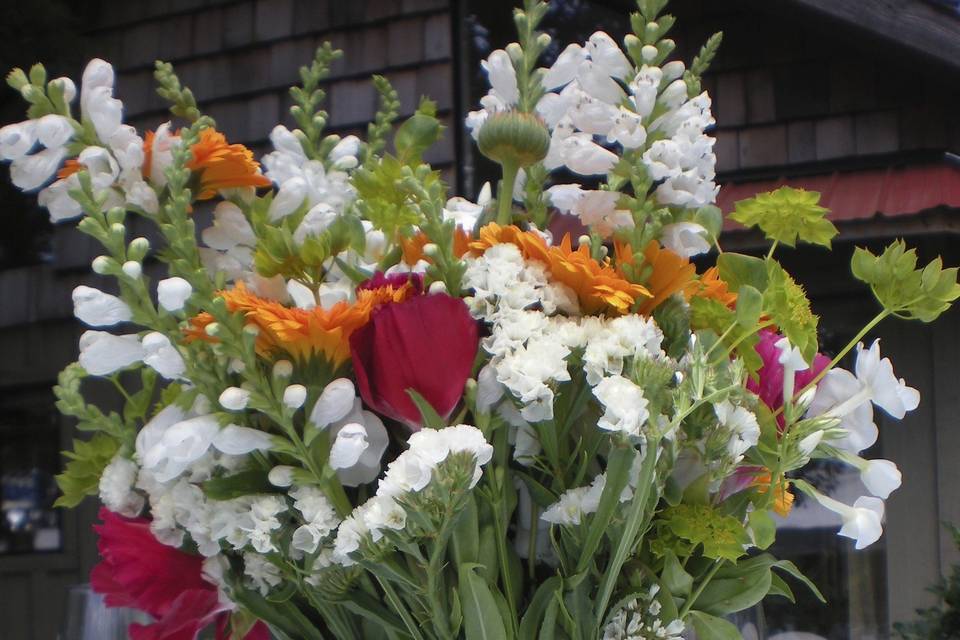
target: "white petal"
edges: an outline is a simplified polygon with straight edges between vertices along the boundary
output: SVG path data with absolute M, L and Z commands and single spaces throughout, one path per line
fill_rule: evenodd
M 307 186 L 305 181 L 301 178 L 292 178 L 281 185 L 268 209 L 269 219 L 274 222 L 282 219 L 296 211 L 302 205 L 307 193 Z
M 221 406 L 226 409 L 232 411 L 241 411 L 245 409 L 249 401 L 251 391 L 237 387 L 229 387 L 220 394 L 218 401 Z
M 105 147 L 91 146 L 84 149 L 76 160 L 87 169 L 94 189 L 99 190 L 106 189 L 115 183 L 120 173 L 119 165 L 111 153 Z
M 332 468 L 337 469 L 349 468 L 355 465 L 363 453 L 369 446 L 366 430 L 362 424 L 353 423 L 344 426 L 337 434 L 334 442 L 331 447 L 329 460 Z
M 579 66 L 577 78 L 582 90 L 593 98 L 618 107 L 625 97 L 624 92 L 620 85 L 607 74 L 604 68 L 600 67 L 589 61 L 585 61 Z
M 298 409 L 302 406 L 306 399 L 307 393 L 306 387 L 299 384 L 294 384 L 286 387 L 283 394 L 283 402 L 286 407 L 293 409 Z
M 30 155 L 22 156 L 14 160 L 11 166 L 10 173 L 12 182 L 20 189 L 26 191 L 36 189 L 48 181 L 60 167 L 66 155 L 66 151 L 62 148 L 45 149 Z
M 328 157 L 331 162 L 337 162 L 349 157 L 356 157 L 360 149 L 360 141 L 358 137 L 354 135 L 348 135 L 338 142 L 331 151 Z
M 65 103 L 69 104 L 72 103 L 76 96 L 77 92 L 75 83 L 68 77 L 58 77 L 51 81 L 51 82 L 59 85 L 63 92 L 63 96 Z
M 476 400 L 477 410 L 481 412 L 488 412 L 503 396 L 505 389 L 504 385 L 497 380 L 497 373 L 496 368 L 492 363 L 488 363 L 479 372 L 477 378 L 477 389 Z
M 691 222 L 679 222 L 663 226 L 661 239 L 664 246 L 678 254 L 688 258 L 710 251 L 710 245 L 706 238 L 707 230 L 702 225 Z
M 895 490 L 900 487 L 902 480 L 902 475 L 896 464 L 888 460 L 879 459 L 867 461 L 866 467 L 861 474 L 861 479 L 871 494 L 885 500 Z
M 123 106 L 121 101 L 113 97 L 113 86 L 100 86 L 88 92 L 84 86 L 82 90 L 86 99 L 82 99 L 81 106 L 84 117 L 88 118 L 93 125 L 99 140 L 106 143 L 122 124 Z
M 219 431 L 213 439 L 213 446 L 223 453 L 230 455 L 244 455 L 256 450 L 266 450 L 272 447 L 272 436 L 262 431 L 230 424 Z
M 583 196 L 585 192 L 582 188 L 580 184 L 561 184 L 550 187 L 547 191 L 551 205 L 563 213 L 570 213 L 576 204 Z
M 36 142 L 36 121 L 29 120 L 11 124 L 0 128 L 0 158 L 7 160 L 15 160 L 24 156 L 32 149 Z
M 588 51 L 595 66 L 611 77 L 623 79 L 631 72 L 633 67 L 628 61 L 626 57 L 614 40 L 606 32 L 599 31 L 591 35 L 588 42 Z
M 81 321 L 90 326 L 99 327 L 110 326 L 131 320 L 132 314 L 128 305 L 115 295 L 105 293 L 97 289 L 81 285 L 74 289 L 72 296 L 74 307 L 74 315 Z
M 186 302 L 192 294 L 193 290 L 189 282 L 180 277 L 172 277 L 160 281 L 157 286 L 158 300 L 161 307 L 168 312 L 174 312 L 182 310 Z
M 570 170 L 581 175 L 595 175 L 609 173 L 619 160 L 619 156 L 594 143 L 587 134 L 575 134 L 562 141 L 562 161 Z
M 157 332 L 151 332 L 143 337 L 142 344 L 144 351 L 143 363 L 152 368 L 163 377 L 170 380 L 181 379 L 186 370 L 186 365 L 181 354 L 165 335 Z
M 326 386 L 311 411 L 310 420 L 313 424 L 319 427 L 324 427 L 345 417 L 353 408 L 356 392 L 353 382 L 346 378 L 340 378 L 333 381 Z
M 483 69 L 487 71 L 490 85 L 499 98 L 508 104 L 514 104 L 518 102 L 519 96 L 516 73 L 509 55 L 502 48 L 492 52 L 487 59 L 481 62 Z
M 587 51 L 577 44 L 572 43 L 563 50 L 554 63 L 543 76 L 542 85 L 548 91 L 570 83 L 576 76 L 581 63 L 586 60 Z
M 302 245 L 307 236 L 318 235 L 328 228 L 337 218 L 337 212 L 326 203 L 320 203 L 310 209 L 296 229 L 293 236 L 295 241 L 298 245 Z
M 85 93 L 97 87 L 108 87 L 112 88 L 114 84 L 114 70 L 110 63 L 98 58 L 93 58 L 86 66 L 82 76 L 82 91 Z
M 90 375 L 101 376 L 108 375 L 142 360 L 145 354 L 137 335 L 125 335 L 119 336 L 99 331 L 87 331 L 80 337 L 80 348 L 79 363 Z
M 57 148 L 65 145 L 74 136 L 74 130 L 69 120 L 64 116 L 53 114 L 49 114 L 39 119 L 37 123 L 37 135 L 41 144 L 48 148 Z

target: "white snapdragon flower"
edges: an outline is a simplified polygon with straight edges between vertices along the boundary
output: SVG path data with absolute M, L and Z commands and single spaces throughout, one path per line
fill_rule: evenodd
M 242 279 L 243 273 L 252 269 L 253 254 L 257 239 L 253 229 L 243 212 L 236 204 L 228 201 L 220 201 L 214 209 L 212 225 L 204 229 L 201 234 L 202 239 L 209 249 L 200 248 L 201 258 L 208 270 L 214 274 L 218 271 L 224 271 L 231 280 Z
M 919 407 L 920 393 L 915 389 L 907 386 L 904 380 L 896 378 L 889 358 L 880 359 L 879 338 L 872 343 L 869 349 L 864 349 L 862 343 L 858 345 L 855 372 L 858 380 L 869 393 L 871 401 L 896 419 L 902 419 L 907 411 L 911 411 Z
M 896 464 L 891 461 L 882 459 L 864 460 L 860 463 L 861 480 L 871 494 L 879 498 L 886 500 L 892 492 L 899 488 L 902 482 L 902 475 Z
M 707 229 L 700 224 L 692 222 L 679 222 L 670 224 L 664 226 L 661 232 L 661 241 L 664 246 L 678 254 L 688 258 L 701 254 L 706 253 L 710 250 L 710 244 L 707 238 Z
M 336 451 L 336 466 L 339 479 L 345 486 L 357 486 L 371 482 L 379 475 L 381 459 L 389 443 L 389 436 L 380 418 L 372 412 L 363 409 L 360 399 L 356 397 L 352 381 L 344 378 L 333 381 L 327 385 L 311 412 L 310 421 L 319 428 L 327 429 Z M 334 462 L 334 450 L 331 449 L 331 462 Z
M 79 343 L 80 352 L 78 362 L 88 374 L 96 376 L 105 376 L 142 361 L 145 354 L 144 349 L 136 335 L 116 335 L 105 332 L 92 330 L 82 333 Z
M 339 430 L 331 446 L 329 457 L 329 462 L 332 468 L 337 469 L 349 468 L 355 466 L 364 452 L 369 446 L 366 428 L 362 424 L 354 423 L 348 423 Z
M 185 303 L 189 299 L 193 292 L 193 288 L 188 281 L 180 277 L 171 277 L 160 281 L 157 286 L 158 300 L 161 307 L 165 310 L 172 313 L 183 310 Z
M 605 412 L 596 423 L 598 427 L 605 430 L 618 432 L 632 436 L 639 436 L 642 428 L 649 416 L 647 408 L 648 402 L 644 396 L 641 388 L 630 380 L 621 376 L 612 376 L 602 379 L 593 389 L 593 394 L 604 407 Z
M 145 335 L 141 342 L 143 350 L 143 362 L 165 378 L 169 380 L 183 379 L 186 371 L 186 364 L 180 352 L 171 342 L 168 337 L 158 332 L 152 332 Z
M 327 385 L 314 405 L 309 416 L 310 422 L 319 427 L 324 427 L 342 419 L 353 409 L 356 396 L 356 390 L 352 381 L 347 378 L 338 378 Z
M 805 360 L 802 355 L 799 348 L 792 345 L 787 337 L 782 337 L 774 345 L 779 350 L 778 361 L 783 367 L 783 398 L 785 403 L 792 403 L 795 387 L 795 373 L 809 369 L 809 365 Z
M 162 189 L 167 183 L 166 170 L 173 164 L 173 152 L 180 142 L 179 136 L 174 135 L 171 129 L 171 123 L 168 121 L 158 126 L 154 133 L 150 149 L 151 162 L 146 176 L 151 183 Z
M 128 305 L 118 297 L 88 286 L 80 285 L 73 290 L 72 296 L 74 307 L 74 315 L 82 322 L 90 326 L 99 327 L 111 326 L 119 323 L 131 321 L 132 313 Z
M 117 454 L 104 469 L 99 482 L 99 496 L 104 505 L 110 510 L 127 517 L 135 517 L 139 515 L 145 504 L 145 498 L 133 488 L 137 479 L 138 467 L 136 463 L 127 457 Z

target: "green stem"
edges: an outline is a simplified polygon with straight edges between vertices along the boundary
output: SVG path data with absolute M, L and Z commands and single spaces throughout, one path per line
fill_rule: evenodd
M 779 243 L 779 241 L 775 240 L 774 240 L 766 256 L 766 260 L 770 260 L 772 258 L 773 254 Z
M 678 619 L 682 620 L 690 610 L 705 588 L 712 579 L 723 564 L 723 559 L 718 559 L 692 594 L 682 607 L 678 615 Z
M 648 440 L 646 453 L 641 465 L 637 486 L 624 531 L 602 579 L 594 615 L 599 633 L 601 629 L 601 625 L 622 568 L 630 552 L 635 548 L 636 536 L 640 530 L 642 521 L 645 514 L 650 488 L 653 483 L 653 479 L 657 454 L 656 449 L 660 444 Z
M 497 458 L 496 469 L 504 471 L 497 481 L 496 491 L 497 501 L 493 506 L 494 525 L 497 531 L 496 539 L 497 553 L 505 596 L 510 614 L 509 622 L 513 630 L 513 638 L 518 634 L 518 618 L 512 574 L 510 570 L 506 542 L 508 536 L 506 507 L 507 507 L 506 491 L 512 487 L 509 471 L 509 444 L 507 440 L 507 429 L 504 425 L 495 432 L 495 450 Z M 495 478 L 495 474 L 490 475 Z
M 420 633 L 417 622 L 412 617 L 393 587 L 387 580 L 377 577 L 378 582 L 384 590 L 384 594 L 386 599 L 403 621 L 412 637 L 416 640 L 425 640 L 423 635 Z
M 496 222 L 501 225 L 507 225 L 511 224 L 513 215 L 512 207 L 513 203 L 513 193 L 516 180 L 519 169 L 515 163 L 506 162 L 502 165 L 503 173 L 503 177 L 498 195 L 498 212 Z

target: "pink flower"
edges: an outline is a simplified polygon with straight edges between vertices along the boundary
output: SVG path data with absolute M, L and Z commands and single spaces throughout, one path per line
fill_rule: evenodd
M 157 620 L 149 625 L 132 624 L 128 632 L 133 640 L 195 640 L 200 631 L 212 624 L 217 624 L 217 640 L 224 640 L 230 636 L 227 630 L 228 608 L 219 600 L 217 588 L 202 577 L 202 558 L 160 543 L 151 533 L 149 520 L 143 518 L 129 519 L 101 507 L 99 517 L 104 523 L 93 527 L 99 535 L 98 547 L 102 561 L 90 572 L 93 590 L 104 595 L 107 606 L 141 609 Z M 264 624 L 258 623 L 247 635 L 245 640 L 266 640 L 270 637 Z
M 406 391 L 411 388 L 424 397 L 441 416 L 449 417 L 462 396 L 465 383 L 471 372 L 478 345 L 478 328 L 463 300 L 443 294 L 414 296 L 401 303 L 383 305 L 375 311 L 367 324 L 352 335 L 350 340 L 352 359 L 360 394 L 368 406 L 377 412 L 406 424 L 416 431 L 422 426 L 422 415 Z
M 419 273 L 397 273 L 386 276 L 383 272 L 377 271 L 374 275 L 357 286 L 357 290 L 373 290 L 389 286 L 398 289 L 409 282 L 412 288 L 411 295 L 418 295 L 423 293 L 423 275 Z
M 775 343 L 783 337 L 773 331 L 765 329 L 759 332 L 759 341 L 755 348 L 763 361 L 763 365 L 759 371 L 756 379 L 749 377 L 747 381 L 747 388 L 758 395 L 762 402 L 774 412 L 783 405 L 783 393 L 784 369 L 778 360 L 780 352 Z M 811 367 L 803 371 L 795 372 L 795 389 L 797 393 L 813 380 L 829 363 L 829 358 L 818 353 L 815 357 Z

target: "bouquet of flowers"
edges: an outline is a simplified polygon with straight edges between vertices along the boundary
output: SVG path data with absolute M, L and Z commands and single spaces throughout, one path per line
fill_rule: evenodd
M 65 507 L 97 494 L 102 502 L 99 563 L 91 579 L 110 604 L 139 607 L 156 621 L 130 628 L 133 639 L 191 639 L 211 625 L 220 638 L 350 639 L 429 640 L 630 639 L 736 639 L 740 634 L 723 616 L 754 606 L 768 595 L 793 598 L 789 578 L 817 591 L 793 564 L 765 553 L 798 491 L 840 515 L 843 534 L 864 548 L 880 537 L 885 499 L 902 481 L 894 463 L 858 456 L 877 440 L 874 406 L 899 419 L 920 401 L 865 334 L 888 315 L 930 323 L 960 295 L 956 269 L 925 265 L 899 241 L 878 255 L 857 249 L 851 269 L 880 302 L 878 315 L 831 359 L 818 353 L 817 320 L 802 289 L 776 260 L 776 250 L 803 242 L 829 246 L 837 232 L 815 194 L 786 188 L 739 203 L 731 218 L 763 232 L 772 244 L 765 258 L 720 251 L 710 100 L 700 82 L 721 41 L 711 37 L 689 67 L 674 59 L 666 0 L 639 0 L 622 46 L 602 31 L 563 49 L 549 68 L 537 67 L 551 40 L 538 29 L 547 3 L 530 0 L 514 13 L 519 39 L 482 62 L 492 88 L 465 121 L 481 152 L 503 168 L 497 190 L 484 186 L 475 202 L 449 195 L 440 175 L 421 159 L 443 130 L 428 99 L 398 127 L 398 96 L 382 76 L 373 79 L 382 104 L 365 137 L 325 135 L 322 81 L 337 52 L 324 45 L 291 91 L 295 129 L 277 126 L 260 164 L 244 146 L 228 143 L 166 63 L 157 63 L 156 78 L 177 119 L 141 136 L 123 121 L 110 64 L 90 61 L 78 90 L 68 78 L 49 79 L 41 64 L 6 79 L 29 103 L 28 120 L 0 128 L 0 151 L 18 188 L 34 190 L 55 221 L 72 219 L 105 250 L 91 265 L 118 293 L 80 285 L 73 293 L 76 318 L 90 326 L 55 390 L 59 409 L 91 437 L 77 440 L 59 482 Z M 857 468 L 869 493 L 849 506 L 822 494 L 797 472 L 823 457 Z M 83 393 L 96 377 L 116 389 L 116 404 L 98 408 Z M 151 237 L 130 237 L 134 219 L 148 223 Z M 716 249 L 714 267 L 690 262 Z M 856 348 L 854 371 L 836 366 Z

